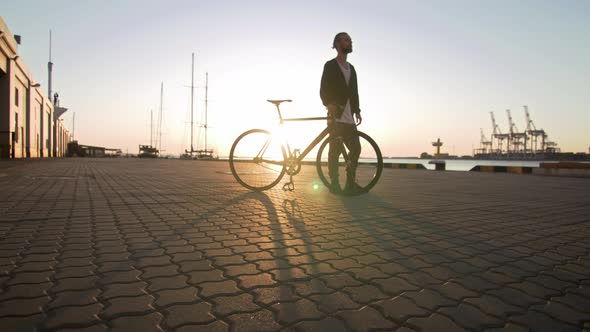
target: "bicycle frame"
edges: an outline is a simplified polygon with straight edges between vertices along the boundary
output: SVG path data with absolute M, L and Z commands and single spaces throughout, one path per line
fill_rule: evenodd
M 268 164 L 285 165 L 290 161 L 296 160 L 298 164 L 302 162 L 305 157 L 327 136 L 328 136 L 331 130 L 329 127 L 326 127 L 297 157 L 293 153 L 299 149 L 292 150 L 286 138 L 282 138 L 280 142 L 282 146 L 286 147 L 288 155 L 286 160 L 282 162 L 275 162 L 266 160 Z M 278 126 L 280 130 L 285 122 L 308 121 L 328 120 L 332 117 L 316 117 L 294 118 L 283 118 L 280 110 L 279 105 L 276 105 L 280 121 Z M 270 142 L 266 142 L 258 154 L 257 158 L 264 153 Z

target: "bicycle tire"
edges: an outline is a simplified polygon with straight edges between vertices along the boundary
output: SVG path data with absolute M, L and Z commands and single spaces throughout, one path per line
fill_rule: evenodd
M 364 151 L 368 146 L 374 151 L 369 153 L 361 151 L 361 155 L 374 155 L 375 161 L 371 160 L 371 162 L 362 163 L 365 165 L 374 166 L 374 172 L 371 179 L 366 184 L 362 183 L 357 183 L 362 187 L 364 192 L 370 191 L 377 183 L 381 176 L 383 169 L 383 158 L 379 147 L 375 141 L 368 135 L 362 132 L 358 131 L 359 138 Z M 328 156 L 323 154 L 330 141 L 329 137 L 323 141 L 318 151 L 316 162 L 316 169 L 322 183 L 328 188 L 332 185 L 322 168 L 326 166 L 327 160 L 322 160 L 322 156 Z M 359 158 L 359 166 L 360 168 L 361 162 Z M 367 144 L 362 143 L 363 139 Z M 357 166 L 357 178 L 358 176 L 358 168 Z M 370 167 L 369 171 L 371 171 Z
M 240 143 L 244 141 L 248 136 L 252 137 L 257 134 L 261 136 L 254 141 L 261 141 L 268 147 L 271 143 L 277 150 L 276 144 L 272 144 L 272 136 L 269 131 L 262 129 L 252 129 L 241 134 L 233 143 L 230 152 L 229 161 L 231 173 L 237 181 L 239 183 L 246 188 L 255 191 L 262 191 L 270 189 L 280 182 L 286 171 L 285 164 L 286 154 L 283 146 L 280 144 L 280 157 L 274 156 L 274 160 L 268 159 L 270 161 L 263 166 L 264 159 L 261 161 L 255 161 L 255 152 L 250 153 L 250 156 L 242 155 L 236 155 L 236 153 L 241 147 Z M 247 173 L 247 168 L 254 168 L 254 164 L 263 167 L 257 167 L 262 171 L 269 168 L 269 171 L 263 174 L 253 173 Z M 262 177 L 266 179 L 258 183 L 253 180 Z M 259 150 L 250 148 L 250 150 L 259 151 L 266 150 L 262 145 Z

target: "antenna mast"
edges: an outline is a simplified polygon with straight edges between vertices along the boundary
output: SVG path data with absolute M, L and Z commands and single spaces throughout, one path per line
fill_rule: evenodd
M 150 110 L 150 147 L 154 146 L 153 145 L 153 110 Z
M 191 142 L 190 146 L 191 146 L 190 152 L 192 156 L 192 154 L 194 150 L 193 143 L 194 138 L 193 140 L 194 133 L 193 135 L 194 129 L 194 51 L 192 54 L 192 61 L 191 82 Z
M 162 121 L 163 103 L 163 82 L 161 82 L 161 90 L 160 101 L 159 120 L 159 148 L 158 148 L 161 152 L 161 147 L 162 143 L 161 139 L 162 133 Z
M 52 70 L 53 66 L 52 59 L 52 32 L 50 29 L 49 34 L 49 51 L 48 72 L 48 97 L 53 103 L 52 90 Z
M 206 74 L 205 99 L 205 142 L 205 151 L 207 151 L 207 130 L 208 124 L 207 120 L 208 110 L 208 71 Z

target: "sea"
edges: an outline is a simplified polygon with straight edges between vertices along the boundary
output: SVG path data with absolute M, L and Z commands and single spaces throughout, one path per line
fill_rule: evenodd
M 474 167 L 479 165 L 482 166 L 509 166 L 532 167 L 539 167 L 540 163 L 551 162 L 553 161 L 532 161 L 510 160 L 486 160 L 464 159 L 436 159 L 439 160 L 444 160 L 446 164 L 446 170 L 457 171 L 469 171 Z M 423 164 L 427 169 L 434 170 L 436 165 L 428 163 L 433 159 L 394 158 L 384 158 L 384 163 L 398 163 L 419 164 Z

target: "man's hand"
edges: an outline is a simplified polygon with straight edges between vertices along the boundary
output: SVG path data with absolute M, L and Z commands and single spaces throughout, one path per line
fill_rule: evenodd
M 355 117 L 356 123 L 357 126 L 361 124 L 362 122 L 362 115 L 361 117 L 360 113 L 355 113 Z

